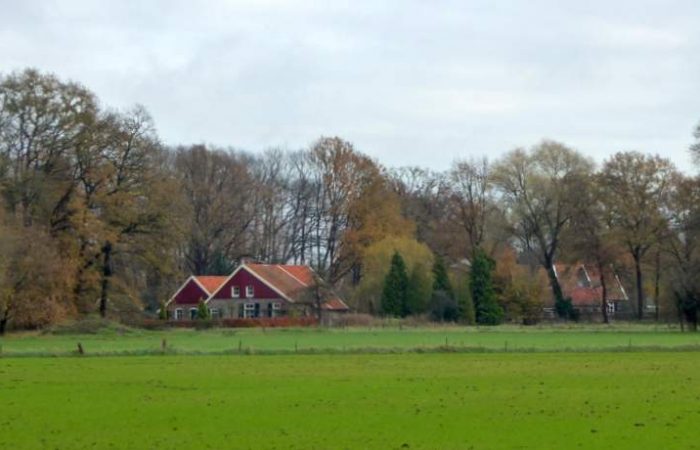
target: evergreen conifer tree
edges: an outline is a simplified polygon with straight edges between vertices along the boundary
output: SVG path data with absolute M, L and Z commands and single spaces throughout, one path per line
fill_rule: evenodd
M 496 300 L 496 296 L 492 280 L 492 273 L 495 267 L 495 263 L 483 250 L 479 249 L 472 263 L 470 275 L 470 289 L 475 308 L 476 316 L 476 323 L 486 325 L 496 325 L 501 323 L 504 314 L 503 310 Z
M 434 291 L 442 291 L 446 293 L 450 299 L 454 299 L 454 292 L 445 266 L 444 261 L 440 256 L 436 256 L 433 268 L 434 281 L 433 286 Z
M 434 320 L 445 321 L 458 321 L 458 306 L 455 298 L 455 294 L 443 259 L 437 255 L 432 269 L 433 273 L 433 293 L 431 297 L 431 315 Z
M 425 289 L 422 286 L 421 274 L 418 267 L 416 266 L 411 273 L 408 280 L 407 297 L 407 306 L 406 315 L 418 314 L 425 311 L 427 301 L 429 300 L 430 292 L 426 295 Z
M 398 252 L 395 252 L 392 258 L 389 272 L 385 278 L 381 301 L 382 312 L 387 315 L 394 316 L 404 316 L 408 314 L 408 289 L 409 281 L 404 260 Z

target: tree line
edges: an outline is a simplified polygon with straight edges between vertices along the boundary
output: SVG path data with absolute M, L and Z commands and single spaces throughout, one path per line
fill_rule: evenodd
M 307 148 L 291 151 L 271 149 L 260 154 L 199 144 L 168 147 L 159 138 L 152 118 L 142 105 L 119 111 L 101 105 L 96 95 L 78 83 L 31 69 L 0 76 L 0 327 L 38 327 L 83 314 L 138 314 L 144 309 L 154 312 L 187 275 L 228 274 L 242 259 L 309 265 L 359 312 L 396 315 L 428 314 L 438 320 L 494 323 L 503 320 L 537 320 L 545 298 L 551 297 L 562 318 L 574 314 L 553 267 L 556 262 L 584 262 L 598 268 L 604 303 L 608 272 L 620 277 L 632 287 L 637 318 L 643 318 L 647 297 L 656 302 L 655 311 L 682 319 L 695 329 L 700 301 L 698 238 L 700 231 L 700 179 L 678 171 L 668 159 L 638 152 L 618 152 L 600 165 L 562 143 L 546 140 L 528 149 L 516 148 L 495 161 L 474 158 L 455 161 L 449 170 L 439 172 L 417 167 L 386 168 L 339 137 L 321 137 Z M 700 126 L 690 151 L 700 159 Z M 385 288 L 394 282 L 397 292 Z

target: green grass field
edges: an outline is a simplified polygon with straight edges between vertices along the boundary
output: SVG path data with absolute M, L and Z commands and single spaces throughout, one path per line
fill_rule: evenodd
M 190 353 L 211 354 L 234 353 L 283 353 L 306 352 L 327 353 L 377 351 L 427 351 L 446 346 L 452 349 L 467 351 L 610 351 L 630 349 L 648 350 L 653 349 L 700 349 L 700 333 L 683 333 L 665 326 L 631 325 L 617 325 L 612 327 L 594 326 L 553 327 L 518 327 L 508 326 L 479 328 L 450 326 L 426 328 L 392 328 L 308 329 L 218 329 L 203 331 L 180 329 L 159 332 L 155 331 L 128 330 L 124 332 L 105 330 L 96 334 L 74 335 L 60 335 L 29 333 L 12 334 L 0 340 L 3 356 L 67 355 L 75 352 L 79 341 L 88 354 L 142 354 L 159 351 L 164 338 L 171 353 Z
M 109 327 L 94 334 L 15 333 L 0 339 L 0 449 L 139 449 L 221 448 L 268 449 L 436 449 L 693 448 L 698 445 L 697 428 L 700 417 L 700 334 L 682 333 L 669 327 L 619 324 L 612 327 L 578 326 L 467 328 L 454 326 L 421 328 L 174 330 L 156 332 Z M 76 343 L 81 342 L 88 357 L 76 357 Z M 167 352 L 160 354 L 162 338 L 167 340 Z
M 452 449 L 677 448 L 688 449 L 698 447 L 697 425 L 700 420 L 700 358 L 693 352 L 624 353 L 438 354 L 155 356 L 84 358 L 0 358 L 0 448 L 17 449 L 153 448 L 386 449 Z

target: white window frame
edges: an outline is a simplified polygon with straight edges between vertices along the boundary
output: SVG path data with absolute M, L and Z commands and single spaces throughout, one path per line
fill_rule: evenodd
M 615 306 L 614 302 L 608 302 L 607 305 L 607 310 L 608 314 L 612 314 L 611 315 L 615 313 Z
M 197 308 L 193 307 L 192 306 L 189 310 L 189 319 L 192 320 L 196 319 L 197 317 Z M 194 311 L 194 315 L 193 313 Z
M 247 285 L 246 288 L 246 298 L 254 298 L 254 286 L 252 285 Z
M 249 302 L 244 304 L 244 318 L 252 318 L 254 314 L 255 308 L 255 303 L 251 302 Z
M 232 286 L 231 290 L 231 294 L 232 298 L 240 298 L 240 286 Z
M 184 316 L 183 309 L 181 308 L 176 308 L 175 311 L 175 320 L 182 320 Z
M 280 302 L 275 302 L 271 305 L 273 305 L 272 309 L 275 310 L 279 310 L 283 309 L 280 307 L 282 306 Z
M 217 308 L 209 308 L 209 315 L 211 319 L 219 319 L 221 316 L 220 310 Z

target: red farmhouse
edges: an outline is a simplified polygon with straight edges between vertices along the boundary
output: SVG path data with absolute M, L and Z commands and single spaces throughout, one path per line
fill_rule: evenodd
M 313 271 L 307 266 L 297 265 L 262 264 L 243 263 L 228 277 L 190 277 L 166 304 L 168 316 L 176 320 L 196 318 L 197 307 L 200 301 L 204 301 L 209 309 L 212 318 L 271 318 L 285 316 L 292 312 L 302 315 L 308 315 L 312 313 L 315 304 L 316 278 Z M 350 309 L 343 301 L 335 297 L 326 297 L 322 301 L 321 309 L 326 312 L 346 312 Z

